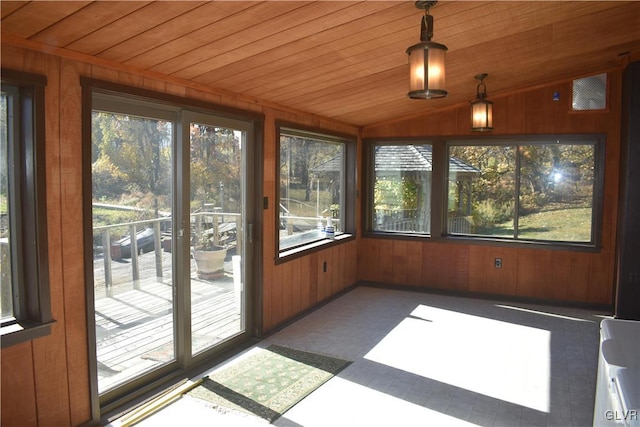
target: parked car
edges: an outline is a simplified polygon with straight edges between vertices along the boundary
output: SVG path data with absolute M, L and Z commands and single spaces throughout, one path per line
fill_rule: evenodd
M 115 260 L 127 258 L 131 258 L 131 240 L 130 236 L 126 236 L 121 239 L 111 244 L 111 258 Z M 137 245 L 138 251 L 147 252 L 154 250 L 155 246 L 155 234 L 153 228 L 147 228 L 137 233 L 136 234 Z

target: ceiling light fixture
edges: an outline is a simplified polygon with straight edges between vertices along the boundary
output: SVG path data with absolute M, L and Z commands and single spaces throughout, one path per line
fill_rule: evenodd
M 433 18 L 429 13 L 429 8 L 435 5 L 438 1 L 415 1 L 415 7 L 419 9 L 424 9 L 425 13 L 421 25 L 421 42 L 410 47 L 406 50 L 409 59 L 410 75 L 410 89 L 408 96 L 415 99 L 429 99 L 446 97 L 447 93 L 445 89 L 445 54 L 448 49 L 445 45 L 431 41 L 433 34 Z
M 484 80 L 488 75 L 486 72 L 475 76 L 475 79 L 480 81 L 477 87 L 476 99 L 470 101 L 471 107 L 471 115 L 472 131 L 489 131 L 493 130 L 492 118 L 492 112 L 493 102 L 486 99 L 487 95 Z

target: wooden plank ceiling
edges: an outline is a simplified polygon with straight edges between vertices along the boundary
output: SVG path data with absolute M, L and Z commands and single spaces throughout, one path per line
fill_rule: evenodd
M 1 5 L 1 29 L 3 42 L 42 48 L 49 45 L 74 55 L 85 55 L 145 74 L 163 74 L 239 94 L 243 97 L 323 116 L 360 126 L 394 119 L 466 102 L 475 97 L 475 74 L 486 72 L 489 97 L 561 79 L 579 77 L 618 67 L 625 61 L 640 59 L 640 2 L 578 1 L 561 2 L 513 1 L 482 2 L 440 1 L 430 11 L 434 18 L 434 40 L 448 46 L 446 76 L 448 97 L 435 100 L 412 100 L 407 98 L 408 78 L 406 48 L 419 41 L 422 12 L 409 1 L 277 1 L 255 2 L 226 1 L 208 2 L 182 1 L 45 1 L 23 2 L 2 0 Z

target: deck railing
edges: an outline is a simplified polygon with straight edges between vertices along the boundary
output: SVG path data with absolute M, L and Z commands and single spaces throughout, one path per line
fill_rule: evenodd
M 428 229 L 429 225 L 419 223 L 420 219 L 416 217 L 416 210 L 401 210 L 397 211 L 383 210 L 376 210 L 376 216 L 379 222 L 375 230 L 401 232 L 418 232 L 426 227 Z M 469 234 L 473 233 L 475 228 L 473 220 L 471 216 L 463 216 L 459 217 L 452 217 L 447 219 L 447 232 L 450 234 Z
M 280 219 L 288 235 L 292 235 L 297 232 L 308 231 L 317 228 L 318 222 L 320 220 L 323 226 L 326 226 L 327 218 L 325 217 L 309 217 L 290 215 L 285 213 L 280 215 Z M 340 218 L 332 218 L 332 223 L 336 232 L 340 231 Z
M 116 259 L 122 256 L 114 253 L 117 249 L 112 249 L 112 234 L 114 229 L 128 229 L 130 239 L 131 273 L 133 288 L 139 290 L 140 282 L 140 271 L 139 260 L 140 250 L 137 238 L 130 236 L 137 236 L 138 232 L 142 227 L 153 228 L 153 250 L 155 254 L 155 269 L 157 278 L 162 279 L 163 275 L 162 254 L 163 249 L 168 252 L 172 252 L 172 236 L 163 236 L 161 224 L 167 222 L 171 225 L 172 217 L 156 218 L 93 227 L 94 236 L 97 234 L 101 235 L 103 251 L 104 277 L 106 296 L 113 296 L 112 258 L 116 255 Z M 200 212 L 191 214 L 191 226 L 193 235 L 197 236 L 204 232 L 211 233 L 214 245 L 224 244 L 223 235 L 233 232 L 238 233 L 242 230 L 241 221 L 241 214 L 237 213 L 215 212 Z M 236 253 L 241 254 L 241 238 L 236 238 L 235 242 L 236 248 Z M 212 225 L 211 229 L 206 229 L 208 223 Z M 170 226 L 165 229 L 171 230 Z

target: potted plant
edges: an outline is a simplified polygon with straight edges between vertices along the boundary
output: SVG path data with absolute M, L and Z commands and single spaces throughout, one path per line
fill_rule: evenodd
M 224 276 L 224 260 L 226 256 L 227 250 L 224 246 L 215 245 L 212 238 L 207 231 L 203 231 L 200 237 L 194 246 L 193 251 L 193 257 L 196 263 L 196 271 L 198 278 L 206 280 L 212 280 Z

